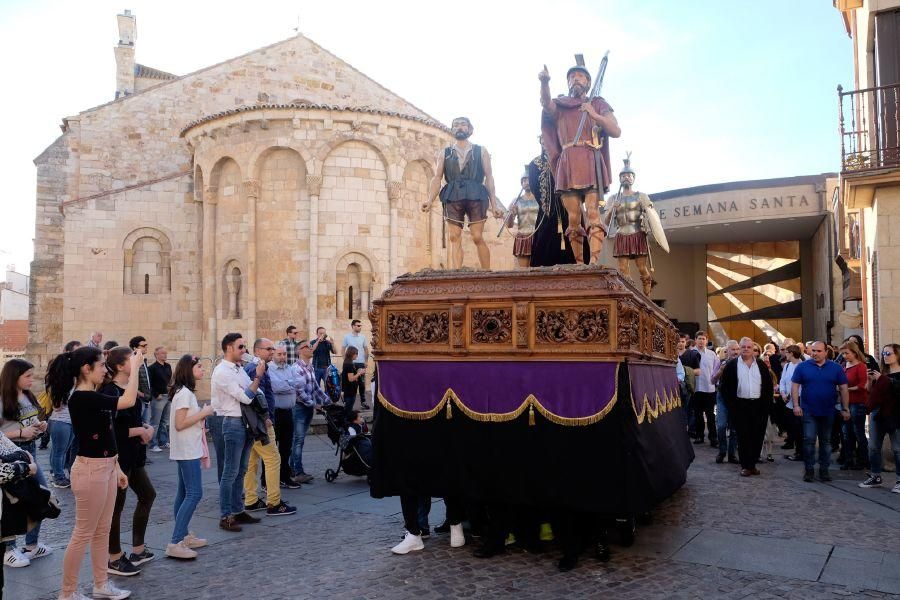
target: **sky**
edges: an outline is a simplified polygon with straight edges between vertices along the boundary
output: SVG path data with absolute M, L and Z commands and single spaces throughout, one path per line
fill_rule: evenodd
M 70 1 L 4 0 L 0 4 L 0 52 L 5 82 L 0 104 L 5 120 L 4 143 L 0 145 L 0 168 L 7 190 L 0 227 L 0 261 L 26 273 L 33 254 L 35 179 L 33 160 L 59 135 L 61 119 L 113 99 L 115 88 L 116 13 L 129 8 L 137 19 L 136 62 L 182 75 L 294 35 L 296 29 L 445 124 L 458 115 L 469 115 L 476 129 L 471 141 L 489 148 L 499 197 L 507 204 L 517 195 L 522 168 L 537 152 L 540 114 L 538 73 L 546 63 L 553 95 L 565 93 L 565 72 L 581 52 L 594 73 L 605 50 L 611 52 L 601 95 L 613 106 L 623 134 L 611 142 L 612 170 L 617 173 L 628 150 L 637 174 L 636 188 L 648 193 L 719 182 L 835 172 L 840 166 L 836 85 L 853 88 L 852 49 L 839 12 L 826 0 L 678 0 L 562 0 L 522 2 L 459 0 L 443 5 L 411 1 L 344 0 L 340 2 L 255 0 L 251 3 L 231 1 L 111 0 Z

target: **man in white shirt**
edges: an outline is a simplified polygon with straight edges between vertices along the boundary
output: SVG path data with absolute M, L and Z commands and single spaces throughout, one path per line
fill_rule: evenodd
M 257 365 L 256 376 L 252 381 L 240 366 L 241 357 L 247 350 L 240 333 L 229 333 L 224 336 L 221 345 L 224 355 L 223 359 L 214 369 L 211 380 L 211 405 L 214 410 L 218 430 L 215 442 L 219 469 L 221 528 L 227 531 L 241 531 L 240 523 L 257 523 L 261 521 L 245 512 L 242 494 L 244 476 L 247 469 L 251 440 L 247 434 L 241 411 L 241 404 L 250 404 L 257 392 L 260 380 L 265 372 L 266 364 L 263 360 Z
M 761 474 L 755 466 L 761 452 L 774 391 L 774 383 L 770 370 L 763 361 L 754 356 L 754 341 L 747 337 L 740 339 L 740 356 L 727 363 L 721 377 L 720 390 L 728 405 L 728 409 L 737 430 L 738 440 L 738 453 L 741 466 L 740 475 L 744 477 Z
M 695 335 L 696 351 L 700 354 L 699 368 L 695 368 L 696 381 L 693 402 L 693 407 L 695 418 L 695 444 L 704 444 L 704 427 L 708 432 L 708 437 L 711 447 L 718 448 L 718 442 L 715 418 L 716 388 L 712 380 L 720 365 L 717 353 L 707 348 L 708 338 L 704 331 L 700 331 Z

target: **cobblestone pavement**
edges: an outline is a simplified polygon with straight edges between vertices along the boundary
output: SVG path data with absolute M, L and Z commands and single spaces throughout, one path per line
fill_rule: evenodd
M 114 579 L 119 586 L 134 590 L 133 598 L 174 599 L 416 598 L 589 598 L 790 598 L 897 597 L 885 592 L 900 592 L 900 496 L 885 489 L 859 490 L 860 471 L 836 472 L 833 484 L 801 482 L 802 466 L 783 460 L 761 466 L 761 477 L 739 478 L 736 465 L 714 465 L 714 449 L 700 447 L 684 488 L 658 508 L 651 524 L 638 529 L 638 542 L 630 549 L 613 546 L 613 559 L 606 566 L 586 557 L 575 571 L 562 575 L 555 567 L 558 551 L 537 556 L 515 550 L 485 562 L 472 557 L 471 546 L 451 550 L 446 536 L 432 535 L 424 551 L 401 557 L 391 555 L 388 549 L 400 539 L 402 528 L 398 499 L 373 500 L 363 480 L 342 474 L 335 483 L 327 484 L 321 474 L 336 461 L 326 436 L 308 437 L 305 461 L 317 477 L 314 483 L 282 495 L 299 508 L 297 516 L 263 518 L 263 524 L 247 526 L 237 535 L 217 529 L 217 497 L 214 470 L 204 472 L 204 496 L 191 528 L 211 542 L 194 562 L 178 562 L 161 556 L 172 528 L 171 500 L 174 496 L 175 470 L 165 453 L 151 455 L 150 472 L 158 493 L 146 542 L 161 557 L 145 566 L 141 576 Z M 6 599 L 55 599 L 60 581 L 62 553 L 71 531 L 73 500 L 70 490 L 62 490 L 63 516 L 45 525 L 41 540 L 55 548 L 54 554 L 23 569 L 6 569 Z M 437 501 L 432 511 L 432 526 L 442 521 L 443 506 Z M 81 590 L 89 590 L 90 576 L 86 560 L 81 577 Z M 130 514 L 134 499 L 130 493 L 125 515 Z M 46 466 L 47 454 L 42 451 L 40 459 Z

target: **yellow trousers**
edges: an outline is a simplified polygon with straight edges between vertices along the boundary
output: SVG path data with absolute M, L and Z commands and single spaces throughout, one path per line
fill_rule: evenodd
M 280 486 L 280 456 L 277 448 L 274 428 L 270 425 L 267 431 L 269 443 L 265 445 L 258 441 L 253 442 L 250 452 L 247 471 L 244 480 L 245 505 L 249 506 L 257 502 L 258 477 L 259 463 L 262 459 L 266 480 L 267 506 L 277 506 L 281 503 Z

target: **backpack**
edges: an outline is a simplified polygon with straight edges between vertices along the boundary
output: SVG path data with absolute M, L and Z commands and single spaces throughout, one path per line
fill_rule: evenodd
M 328 365 L 325 378 L 325 391 L 332 402 L 337 402 L 340 400 L 342 391 L 340 373 L 334 365 Z

